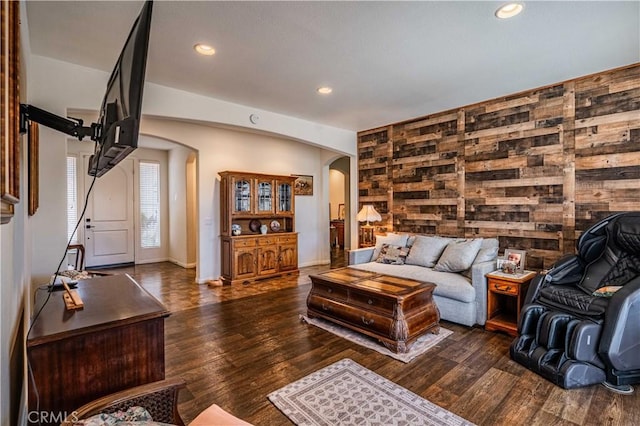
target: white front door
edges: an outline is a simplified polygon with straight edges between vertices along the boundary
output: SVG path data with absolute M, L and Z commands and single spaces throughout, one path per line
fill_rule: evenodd
M 134 228 L 133 224 L 134 206 L 134 171 L 134 164 L 132 159 L 125 159 L 101 177 L 97 178 L 89 198 L 84 221 L 84 243 L 86 251 L 85 265 L 91 267 L 134 262 Z M 94 177 L 87 174 L 89 156 L 84 156 L 84 165 L 85 188 L 89 188 Z

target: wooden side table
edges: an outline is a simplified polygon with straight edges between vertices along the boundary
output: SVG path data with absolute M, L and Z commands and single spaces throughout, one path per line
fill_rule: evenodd
M 486 275 L 488 280 L 487 315 L 487 320 L 484 328 L 489 331 L 493 331 L 498 330 L 503 331 L 513 336 L 517 336 L 517 323 L 520 313 L 530 282 L 538 274 L 533 271 L 525 271 L 519 274 L 507 274 L 500 271 L 494 271 Z

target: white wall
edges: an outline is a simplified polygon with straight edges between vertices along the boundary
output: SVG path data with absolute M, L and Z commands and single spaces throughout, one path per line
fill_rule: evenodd
M 220 274 L 219 261 L 220 257 L 219 246 L 220 225 L 219 220 L 219 179 L 218 172 L 226 170 L 247 171 L 274 174 L 304 174 L 314 176 L 314 196 L 297 196 L 295 200 L 296 210 L 296 230 L 299 234 L 299 266 L 307 266 L 322 263 L 326 261 L 318 247 L 319 242 L 328 240 L 325 230 L 325 221 L 321 222 L 319 212 L 325 210 L 321 191 L 322 157 L 320 148 L 277 137 L 244 132 L 164 119 L 147 119 L 142 123 L 141 133 L 161 135 L 165 138 L 188 146 L 198 151 L 199 247 L 199 259 L 197 271 L 199 281 L 217 279 Z
M 0 257 L 2 261 L 0 267 L 0 399 L 0 425 L 6 425 L 10 424 L 11 405 L 25 398 L 26 394 L 21 388 L 13 389 L 12 385 L 21 382 L 27 384 L 24 380 L 24 371 L 20 371 L 19 360 L 16 365 L 11 365 L 12 357 L 17 360 L 24 359 L 24 335 L 26 328 L 21 329 L 21 325 L 26 323 L 26 319 L 30 314 L 29 298 L 30 294 L 29 277 L 30 257 L 28 253 L 31 243 L 29 238 L 24 238 L 30 236 L 30 226 L 26 211 L 27 188 L 25 184 L 27 175 L 23 165 L 20 175 L 20 203 L 14 206 L 14 215 L 9 224 L 0 225 Z M 26 150 L 21 148 L 22 165 L 26 164 Z M 27 145 L 22 140 L 22 148 Z
M 339 205 L 345 203 L 345 175 L 340 171 L 333 169 L 329 169 L 329 177 L 330 187 L 329 191 L 330 197 L 331 215 L 331 219 L 342 219 L 342 217 L 339 217 Z
M 352 235 L 351 227 L 352 223 L 358 223 L 354 220 L 351 220 L 351 211 L 357 208 L 357 205 L 351 207 L 351 200 L 356 199 L 354 193 L 357 189 L 357 178 L 355 186 L 352 182 L 351 176 L 357 176 L 357 173 L 351 173 L 351 169 L 350 158 L 345 156 L 341 156 L 330 163 L 329 167 L 331 187 L 330 194 L 332 201 L 345 204 L 344 219 L 344 240 L 346 249 L 350 249 L 353 247 L 358 247 L 357 242 L 354 244 L 351 239 Z M 336 215 L 331 217 L 337 217 L 337 209 L 332 214 Z M 332 204 L 332 210 L 334 209 Z
M 193 94 L 148 83 L 145 87 L 141 133 L 174 141 L 199 151 L 197 187 L 199 228 L 197 281 L 202 282 L 219 277 L 219 190 L 218 171 L 235 170 L 282 174 L 305 174 L 314 176 L 314 197 L 296 196 L 296 229 L 299 233 L 299 265 L 304 266 L 327 262 L 327 258 L 319 247 L 327 246 L 321 242 L 328 241 L 328 211 L 328 175 L 324 173 L 325 164 L 322 159 L 337 153 L 355 158 L 357 151 L 355 132 L 345 130 Z M 66 217 L 64 160 L 66 155 L 65 135 L 43 129 L 41 133 L 41 153 L 47 160 L 40 170 L 40 184 L 47 194 L 41 198 L 41 209 L 48 213 L 35 216 L 34 224 L 33 277 L 45 277 L 55 268 L 58 250 L 47 248 L 64 246 Z M 106 73 L 34 55 L 31 57 L 29 83 L 32 88 L 28 102 L 63 116 L 67 109 L 94 110 L 99 105 L 108 77 Z M 261 116 L 260 125 L 252 125 L 247 118 L 254 112 Z M 195 122 L 239 127 L 232 129 L 202 125 Z
M 186 226 L 187 264 L 188 268 L 196 267 L 197 261 L 198 228 L 197 223 L 198 218 L 197 211 L 198 207 L 197 186 L 197 157 L 195 153 L 191 153 L 188 159 L 186 169 L 186 179 L 187 185 L 186 190 L 187 194 L 186 203 L 187 222 Z
M 181 266 L 186 267 L 190 266 L 188 258 L 188 236 L 187 227 L 188 217 L 187 194 L 187 161 L 194 150 L 179 146 L 168 151 L 169 181 L 168 195 L 169 213 L 169 259 L 173 262 Z

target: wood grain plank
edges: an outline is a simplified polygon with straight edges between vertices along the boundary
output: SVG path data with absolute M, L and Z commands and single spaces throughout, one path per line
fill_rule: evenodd
M 533 250 L 529 257 L 533 265 L 548 265 L 554 256 L 553 242 L 556 258 L 574 250 L 576 237 L 595 221 L 615 211 L 640 210 L 640 195 L 631 192 L 640 179 L 640 63 L 628 66 L 444 112 L 389 125 L 393 130 L 393 153 L 370 149 L 361 163 L 368 173 L 360 175 L 361 195 L 382 194 L 381 187 L 393 191 L 394 196 L 388 198 L 388 208 L 394 215 L 390 229 L 436 232 L 445 229 L 453 234 L 498 236 L 503 250 L 508 243 Z M 369 181 L 382 174 L 389 178 L 374 189 Z M 365 131 L 362 135 L 382 141 L 380 133 Z M 384 168 L 372 161 L 376 154 L 385 163 Z M 451 221 L 455 219 L 462 230 L 451 229 Z M 533 222 L 530 228 L 522 229 L 523 222 Z

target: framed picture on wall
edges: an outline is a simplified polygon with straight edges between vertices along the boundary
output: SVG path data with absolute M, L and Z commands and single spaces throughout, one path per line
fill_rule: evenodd
M 294 195 L 313 195 L 313 176 L 309 175 L 291 175 L 298 177 L 295 181 L 294 188 Z
M 19 177 L 20 172 L 19 93 L 19 6 L 18 2 L 2 0 L 0 4 L 1 9 L 2 31 L 1 41 L 2 45 L 0 65 L 2 78 L 0 85 L 0 99 L 2 114 L 1 126 L 0 161 L 2 168 L 0 175 L 0 185 L 1 223 L 8 223 L 14 214 L 14 204 L 19 203 L 20 185 Z
M 37 123 L 31 122 L 28 129 L 28 193 L 29 197 L 28 202 L 28 213 L 30 216 L 35 214 L 39 206 L 39 127 Z
M 344 220 L 345 218 L 345 204 L 339 204 L 338 213 L 338 219 L 340 220 Z

